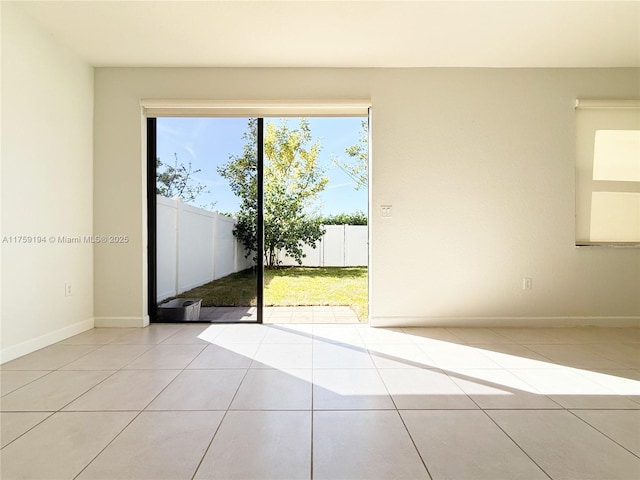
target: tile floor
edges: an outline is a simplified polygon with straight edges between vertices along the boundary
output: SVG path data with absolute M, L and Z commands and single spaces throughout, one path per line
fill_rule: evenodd
M 373 329 L 363 325 L 288 324 L 262 325 L 156 324 L 144 329 L 94 329 L 1 366 L 1 479 L 135 479 L 445 479 L 462 480 L 561 479 L 640 479 L 640 328 L 454 329 L 437 328 Z

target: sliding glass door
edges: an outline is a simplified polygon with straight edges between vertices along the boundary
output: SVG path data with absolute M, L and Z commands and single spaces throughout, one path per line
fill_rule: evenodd
M 245 118 L 159 117 L 147 119 L 148 136 L 149 274 L 149 311 L 153 321 L 176 322 L 200 321 L 216 323 L 262 322 L 262 256 L 257 253 L 262 251 L 262 119 Z
M 174 117 L 148 118 L 149 310 L 152 321 L 177 322 L 199 321 L 217 323 L 355 323 L 366 320 L 368 313 L 368 122 L 360 117 L 274 117 L 270 118 Z

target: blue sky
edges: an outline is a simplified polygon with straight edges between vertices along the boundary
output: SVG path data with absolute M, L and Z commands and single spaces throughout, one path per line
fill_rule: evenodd
M 207 188 L 211 193 L 201 194 L 196 203 L 200 206 L 217 202 L 213 208 L 221 212 L 232 213 L 237 212 L 239 201 L 230 190 L 227 181 L 216 172 L 216 167 L 226 162 L 231 154 L 241 154 L 244 142 L 241 138 L 247 127 L 248 118 L 157 118 L 157 155 L 163 163 L 173 163 L 175 152 L 180 162 L 186 164 L 190 161 L 194 170 L 202 170 L 192 177 Z M 356 192 L 354 182 L 338 167 L 333 164 L 331 159 L 336 156 L 343 160 L 348 160 L 344 149 L 358 142 L 362 118 L 308 118 L 313 137 L 320 140 L 322 148 L 318 160 L 319 165 L 325 172 L 329 180 L 327 187 L 320 197 L 318 203 L 319 211 L 325 215 L 354 212 L 360 210 L 366 212 L 368 195 L 365 189 Z M 294 127 L 300 121 L 295 118 L 288 118 L 289 126 Z M 279 123 L 281 119 L 269 118 L 264 121 Z

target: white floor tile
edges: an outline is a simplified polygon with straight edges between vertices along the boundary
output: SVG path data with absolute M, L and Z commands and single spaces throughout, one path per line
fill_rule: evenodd
M 244 480 L 255 479 L 286 480 L 309 479 L 311 467 L 311 412 L 273 411 L 228 411 L 194 479 L 220 479 L 229 480 L 240 479 Z
M 388 368 L 436 368 L 435 362 L 416 344 L 382 344 L 366 343 L 371 357 L 376 367 L 381 369 Z
M 69 345 L 55 344 L 50 346 L 3 364 L 0 368 L 2 370 L 56 370 L 84 356 L 90 352 L 97 349 L 100 345 Z
M 491 328 L 491 330 L 519 344 L 551 344 L 568 343 L 566 336 L 560 331 L 563 329 L 549 328 L 528 328 L 506 327 L 504 328 Z
M 625 368 L 640 368 L 640 344 L 626 343 L 617 343 L 613 344 L 598 344 L 590 346 L 596 353 L 604 357 L 617 363 Z
M 441 370 L 418 369 L 383 369 L 379 372 L 398 409 L 474 409 L 479 407 Z
M 421 344 L 420 346 L 425 352 L 435 363 L 437 367 L 444 369 L 460 369 L 483 368 L 500 368 L 498 364 L 491 360 L 488 356 L 484 355 L 482 347 L 478 347 L 466 345 L 446 344 Z
M 334 325 L 313 325 L 314 344 L 319 344 L 342 343 L 363 347 L 364 343 L 359 332 L 360 327 L 351 325 Z
M 62 345 L 104 345 L 116 340 L 128 333 L 136 332 L 139 329 L 133 328 L 94 328 L 69 338 L 58 343 Z
M 147 327 L 134 329 L 133 331 L 128 331 L 111 342 L 109 344 L 129 344 L 150 345 L 159 344 L 178 331 L 181 327 L 177 325 L 167 324 L 153 324 Z
M 600 385 L 610 392 L 617 395 L 625 395 L 640 400 L 640 372 L 632 369 L 605 369 L 601 370 L 579 370 L 575 372 L 581 376 L 591 381 Z
M 413 341 L 420 344 L 427 343 L 433 343 L 437 344 L 444 343 L 465 343 L 453 333 L 445 328 L 410 327 L 401 329 L 410 336 Z
M 289 325 L 285 326 L 279 325 L 273 325 L 268 331 L 263 340 L 262 344 L 311 344 L 313 338 L 312 329 L 312 325 Z
M 238 344 L 227 344 L 224 346 L 211 344 L 205 347 L 199 355 L 188 365 L 187 369 L 218 369 L 222 368 L 241 369 L 245 369 L 249 368 L 251 364 L 259 345 L 250 343 L 242 343 Z
M 572 413 L 580 418 L 596 429 L 636 455 L 640 457 L 640 411 L 636 410 L 573 410 Z
M 480 408 L 487 409 L 558 409 L 562 407 L 546 396 L 540 394 L 527 384 L 508 371 L 499 369 L 473 369 L 469 370 L 459 370 L 448 375 Z
M 623 366 L 598 354 L 595 348 L 590 345 L 527 345 L 527 347 L 535 352 L 540 354 L 547 358 L 552 362 L 565 366 L 577 368 L 623 368 Z
M 124 367 L 127 369 L 183 369 L 193 361 L 204 349 L 206 345 L 177 345 L 163 344 L 155 346 L 133 361 Z
M 218 345 L 236 344 L 239 343 L 247 343 L 258 344 L 262 342 L 270 327 L 263 325 L 247 324 L 249 325 L 237 324 L 230 324 L 218 335 L 211 342 Z
M 545 370 L 541 369 L 531 370 L 526 369 L 510 370 L 510 372 L 532 387 L 541 394 L 546 395 L 565 408 L 593 408 L 618 409 L 637 408 L 638 404 L 622 395 L 619 395 L 587 377 L 579 370 L 566 368 L 562 369 L 553 369 Z
M 404 480 L 429 479 L 428 474 L 417 452 L 397 411 L 320 411 L 314 413 L 313 442 L 313 476 L 315 480 L 355 479 L 370 480 Z
M 628 480 L 640 478 L 640 460 L 629 452 L 567 411 L 549 410 L 493 410 L 487 412 L 508 435 L 554 480 Z
M 253 369 L 248 371 L 232 403 L 230 408 L 234 410 L 311 410 L 312 386 L 312 380 L 311 369 Z
M 95 456 L 115 438 L 136 415 L 132 412 L 61 412 L 53 415 L 15 441 L 4 448 L 0 452 L 3 480 L 25 479 L 33 480 L 74 479 Z
M 4 447 L 40 423 L 53 413 L 48 412 L 4 412 L 0 414 L 0 449 Z
M 505 336 L 488 328 L 451 328 L 447 329 L 466 344 L 477 345 L 482 345 L 509 344 L 514 343 L 512 340 Z
M 246 372 L 244 369 L 220 369 L 218 370 L 186 370 L 180 373 L 155 399 L 147 408 L 147 410 L 227 410 Z
M 0 396 L 3 396 L 26 385 L 43 376 L 50 373 L 50 371 L 35 371 L 37 370 L 21 371 L 18 370 L 14 371 L 8 370 L 6 371 L 0 371 Z
M 143 412 L 83 471 L 77 480 L 170 480 L 191 479 L 213 435 L 223 416 L 223 412 Z
M 62 367 L 63 370 L 117 370 L 122 368 L 129 363 L 142 355 L 152 347 L 151 345 L 104 345 L 81 358 Z
M 117 372 L 72 402 L 63 409 L 67 411 L 98 411 L 121 410 L 143 410 L 180 372 L 176 370 L 123 370 Z
M 375 369 L 318 369 L 313 372 L 313 406 L 315 410 L 345 410 L 374 409 L 379 410 L 396 408 L 387 390 L 378 373 Z
M 355 346 L 350 344 L 334 343 L 313 344 L 313 369 L 324 368 L 376 368 L 367 349 L 361 346 Z
M 459 411 L 433 410 L 431 411 L 401 411 L 402 417 L 431 475 L 433 480 L 450 479 L 494 480 L 499 479 L 525 479 L 529 480 L 548 479 L 544 472 L 521 451 L 516 444 L 481 411 L 463 410 Z
M 203 324 L 198 324 L 196 325 L 187 325 L 182 327 L 174 333 L 161 342 L 161 344 L 172 344 L 176 345 L 183 344 L 208 344 L 210 339 L 215 338 L 210 334 L 213 333 L 209 330 L 209 325 Z M 222 331 L 219 330 L 215 333 L 217 334 Z
M 312 367 L 312 344 L 266 344 L 262 343 L 258 349 L 253 359 L 251 366 L 252 369 L 259 368 L 277 368 L 281 369 L 294 368 L 307 369 Z
M 483 355 L 487 357 L 501 367 L 513 369 L 524 368 L 532 369 L 539 368 L 556 368 L 556 364 L 551 361 L 547 358 L 537 353 L 522 345 L 484 345 L 479 347 Z
M 0 401 L 1 411 L 57 411 L 114 373 L 110 371 L 55 371 L 3 397 Z
M 401 328 L 359 328 L 357 331 L 365 344 L 411 344 L 415 343 L 411 336 L 405 334 Z

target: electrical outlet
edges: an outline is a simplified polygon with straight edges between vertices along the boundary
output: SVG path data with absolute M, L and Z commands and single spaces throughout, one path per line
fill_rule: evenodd
M 72 287 L 70 283 L 65 283 L 65 296 L 72 296 Z
M 524 277 L 522 281 L 522 289 L 525 290 L 531 290 L 532 288 L 532 278 L 530 277 Z
M 392 216 L 392 206 L 390 205 L 381 205 L 380 208 L 380 216 L 384 218 L 391 218 Z

